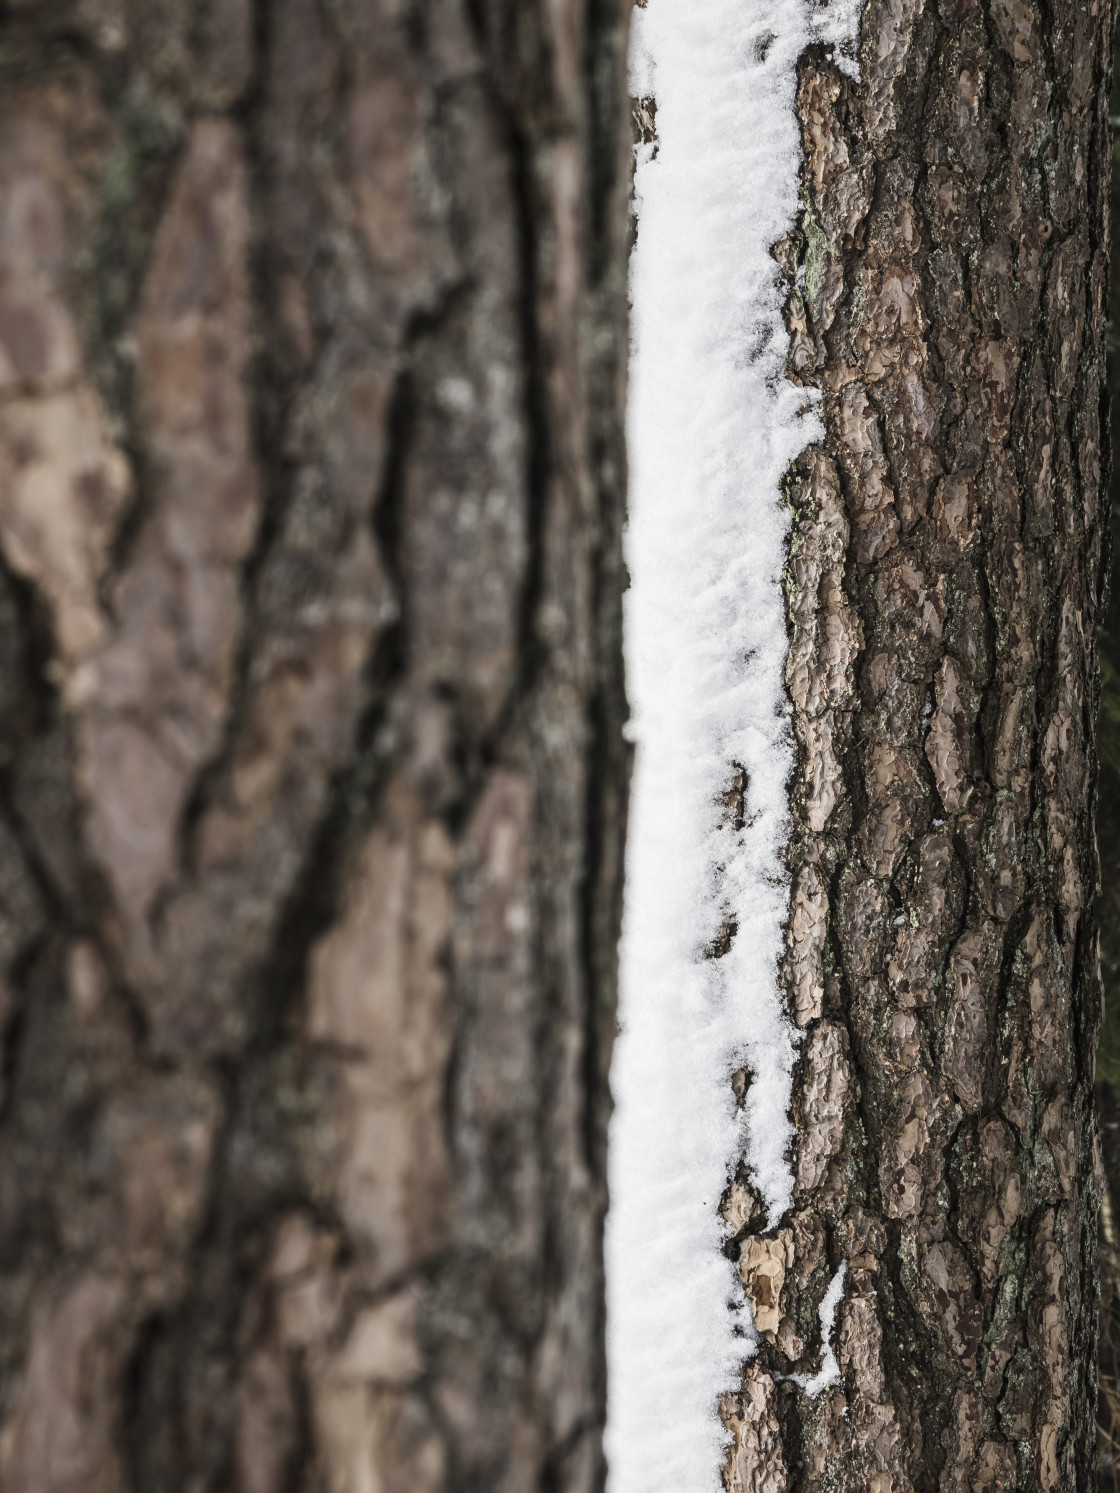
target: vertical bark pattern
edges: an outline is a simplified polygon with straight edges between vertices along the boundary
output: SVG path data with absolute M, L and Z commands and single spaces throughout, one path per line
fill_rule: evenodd
M 1097 1151 L 1091 1084 L 1101 988 L 1091 906 L 1097 875 L 1093 832 L 1096 627 L 1102 582 L 1104 307 L 1107 287 L 1108 7 L 1099 0 L 1054 7 L 1034 0 L 869 0 L 863 15 L 859 84 L 816 48 L 800 60 L 797 103 L 804 148 L 801 220 L 775 253 L 789 276 L 790 375 L 821 394 L 827 437 L 790 473 L 789 682 L 800 753 L 791 862 L 793 893 L 783 980 L 803 1042 L 793 1101 L 798 1131 L 794 1212 L 764 1231 L 744 1172 L 724 1203 L 762 1346 L 722 1410 L 731 1435 L 725 1482 L 733 1490 L 856 1489 L 881 1493 L 1085 1489 L 1094 1485 Z M 820 1302 L 842 1264 L 845 1285 L 832 1337 L 840 1378 L 813 1395 L 795 1381 L 821 1367 Z
M 602 1486 L 604 1147 L 626 781 L 620 639 L 626 200 L 625 5 L 609 0 L 530 4 L 339 0 L 61 1 L 8 7 L 0 28 L 0 1204 L 0 1484 L 16 1493 L 565 1489 Z

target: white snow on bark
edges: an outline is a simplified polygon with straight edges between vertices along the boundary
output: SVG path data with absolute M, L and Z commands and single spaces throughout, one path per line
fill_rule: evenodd
M 826 1388 L 840 1381 L 840 1371 L 832 1341 L 836 1311 L 843 1294 L 843 1286 L 848 1264 L 845 1260 L 834 1275 L 821 1302 L 818 1313 L 821 1329 L 823 1352 L 821 1368 L 815 1375 L 793 1373 L 787 1377 L 796 1383 L 811 1397 L 816 1397 Z
M 631 480 L 628 535 L 627 660 L 637 745 L 622 952 L 621 1029 L 612 1075 L 617 1108 L 611 1131 L 608 1285 L 610 1493 L 716 1493 L 724 1439 L 715 1406 L 756 1342 L 741 1284 L 721 1247 L 727 1235 L 717 1207 L 739 1157 L 746 1155 L 774 1225 L 792 1202 L 789 1101 L 796 1040 L 776 984 L 789 891 L 781 855 L 789 829 L 787 786 L 795 761 L 784 680 L 787 640 L 781 578 L 788 524 L 778 485 L 792 458 L 821 432 L 810 396 L 784 379 L 786 345 L 778 271 L 768 249 L 793 225 L 801 148 L 793 109 L 796 56 L 811 40 L 828 43 L 843 66 L 851 66 L 858 0 L 813 9 L 803 0 L 653 0 L 633 15 L 632 92 L 656 96 L 658 146 L 639 149 L 635 191 L 639 230 L 631 271 L 633 326 L 629 428 Z M 740 832 L 719 822 L 736 763 L 748 773 L 745 824 Z M 702 957 L 728 913 L 739 926 L 729 954 L 717 960 Z M 742 1113 L 735 1108 L 730 1074 L 745 1063 L 753 1077 Z

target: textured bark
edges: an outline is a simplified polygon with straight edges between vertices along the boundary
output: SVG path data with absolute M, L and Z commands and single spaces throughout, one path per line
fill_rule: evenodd
M 626 781 L 620 648 L 627 118 L 622 0 L 264 0 L 18 1 L 0 19 L 0 1223 L 0 1486 L 12 1493 L 287 1493 L 601 1487 L 604 1396 L 601 1245 L 606 1110 Z
M 1091 1083 L 1101 994 L 1094 924 L 1095 656 L 1105 537 L 1104 308 L 1107 293 L 1108 7 L 1102 0 L 1059 6 L 1023 0 L 870 0 L 864 11 L 858 85 L 816 49 L 801 58 L 797 99 L 804 149 L 801 220 L 775 253 L 789 277 L 790 376 L 821 393 L 826 436 L 790 473 L 789 683 L 800 755 L 791 861 L 793 896 L 782 979 L 803 1043 L 794 1087 L 796 1204 L 778 1228 L 764 1230 L 744 1172 L 725 1199 L 735 1253 L 763 1340 L 738 1393 L 725 1398 L 728 1489 L 950 1493 L 1093 1487 L 1099 1166 Z M 842 1264 L 847 1268 L 832 1338 L 840 1379 L 813 1396 L 795 1381 L 822 1366 L 820 1302 Z

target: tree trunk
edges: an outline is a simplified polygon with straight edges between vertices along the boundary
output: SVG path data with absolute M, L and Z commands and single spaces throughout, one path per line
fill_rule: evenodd
M 796 1207 L 778 1228 L 758 1234 L 747 1173 L 734 1181 L 723 1210 L 743 1226 L 733 1244 L 762 1343 L 721 1410 L 731 1436 L 725 1481 L 735 1491 L 1089 1489 L 1095 1485 L 1098 1152 L 1091 1088 L 1101 989 L 1094 923 L 1095 641 L 1104 572 L 1109 8 L 1102 0 L 1053 7 L 1026 0 L 870 0 L 863 13 L 859 83 L 814 48 L 801 58 L 797 106 L 804 142 L 802 219 L 776 253 L 790 277 L 791 375 L 820 392 L 827 436 L 790 473 L 789 678 L 800 757 L 791 858 L 794 892 L 782 978 L 803 1043 L 794 1094 Z M 795 1380 L 827 1366 L 830 1345 L 838 1372 L 815 1394 Z
M 627 125 L 623 0 L 400 0 L 12 1 L 0 23 L 0 868 L 3 1047 L 0 1177 L 0 1485 L 11 1493 L 286 1493 L 602 1487 L 604 1141 L 627 768 L 620 655 Z

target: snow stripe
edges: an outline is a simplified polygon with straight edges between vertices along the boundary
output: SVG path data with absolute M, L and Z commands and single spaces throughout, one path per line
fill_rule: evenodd
M 796 1043 L 776 983 L 790 889 L 781 858 L 790 825 L 786 785 L 795 764 L 784 679 L 787 639 L 781 577 L 788 526 L 778 484 L 795 454 L 822 433 L 809 395 L 784 379 L 787 339 L 771 245 L 791 227 L 797 206 L 800 149 L 793 111 L 796 57 L 813 38 L 845 48 L 854 0 L 825 13 L 788 0 L 653 0 L 635 15 L 632 91 L 656 95 L 658 144 L 640 148 L 636 184 L 639 236 L 632 263 L 633 343 L 630 414 L 631 515 L 628 533 L 627 659 L 637 747 L 622 954 L 621 1033 L 612 1076 L 617 1107 L 611 1137 L 608 1249 L 610 1493 L 716 1493 L 724 1438 L 715 1407 L 753 1346 L 753 1327 L 734 1268 L 722 1253 L 721 1195 L 738 1158 L 746 1149 L 773 1225 L 791 1203 L 789 1096 Z M 720 825 L 720 804 L 737 764 L 747 772 L 743 828 Z M 738 926 L 730 950 L 720 960 L 702 957 L 728 915 Z M 753 1077 L 742 1113 L 736 1109 L 729 1077 L 744 1062 Z

